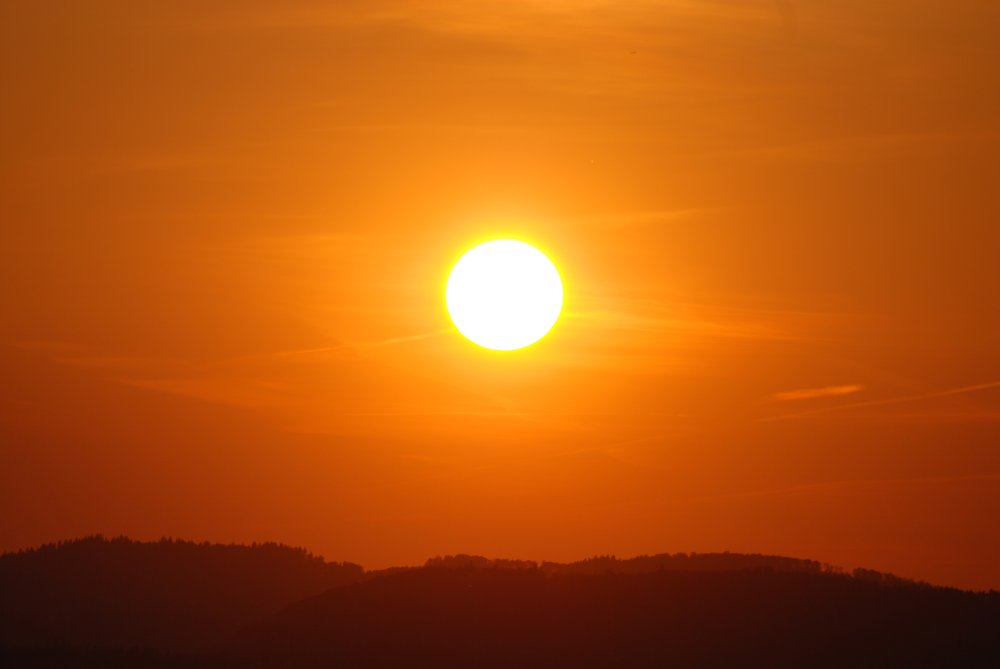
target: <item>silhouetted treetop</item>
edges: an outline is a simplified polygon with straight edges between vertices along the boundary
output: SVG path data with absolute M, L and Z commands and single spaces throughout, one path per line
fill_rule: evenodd
M 570 563 L 542 562 L 523 560 L 492 559 L 477 555 L 458 554 L 434 557 L 425 562 L 426 567 L 462 568 L 539 569 L 546 573 L 559 574 L 644 573 L 663 570 L 680 571 L 727 571 L 747 569 L 767 569 L 784 572 L 822 573 L 827 572 L 840 573 L 839 569 L 816 561 L 761 554 L 724 553 L 683 553 L 646 555 L 623 559 L 610 555 L 596 556 Z
M 264 667 L 391 667 L 402 666 L 502 668 L 605 667 L 996 667 L 1000 658 L 1000 596 L 910 584 L 886 584 L 849 575 L 809 570 L 742 569 L 736 570 L 655 570 L 642 572 L 558 573 L 537 568 L 504 568 L 464 558 L 465 566 L 432 566 L 390 574 L 332 590 L 295 604 L 250 629 L 233 652 Z
M 609 554 L 567 564 L 489 558 L 463 554 L 430 558 L 424 566 L 367 572 L 352 563 L 331 563 L 304 550 L 270 542 L 248 545 L 197 543 L 167 538 L 152 542 L 95 536 L 0 555 L 0 666 L 62 667 L 77 666 L 173 668 L 206 667 L 275 668 L 432 666 L 437 667 L 690 667 L 992 667 L 1000 666 L 1000 593 L 972 593 L 920 584 L 865 568 L 846 573 L 811 560 L 729 553 L 651 555 L 621 560 Z
M 235 632 L 240 626 L 277 611 L 289 603 L 363 577 L 362 567 L 348 563 L 328 563 L 304 550 L 273 543 L 247 545 L 199 543 L 166 538 L 153 542 L 139 542 L 123 537 L 108 539 L 98 535 L 0 555 L 0 642 L 9 645 L 32 645 L 52 643 L 106 646 L 132 645 L 153 648 L 201 648 Z

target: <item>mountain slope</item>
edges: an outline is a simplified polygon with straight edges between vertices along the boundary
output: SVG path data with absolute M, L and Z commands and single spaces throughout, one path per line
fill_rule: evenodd
M 429 568 L 391 574 L 331 591 L 292 606 L 249 630 L 239 646 L 246 659 L 270 667 L 387 667 L 398 666 L 474 667 L 710 667 L 765 666 L 773 667 L 1000 666 L 1000 598 L 916 584 L 887 584 L 845 575 L 755 569 L 731 571 L 659 571 L 635 574 L 620 573 L 553 575 L 539 569 Z
M 168 540 L 150 543 L 93 537 L 0 556 L 0 645 L 19 646 L 65 645 L 122 648 L 135 647 L 176 651 L 202 649 L 218 643 L 235 633 L 240 627 L 274 613 L 295 601 L 361 578 L 364 570 L 350 563 L 327 563 L 303 550 L 275 544 L 248 546 L 205 544 Z
M 844 575 L 813 561 L 763 555 L 717 554 L 664 554 L 621 560 L 606 556 L 568 564 L 490 559 L 466 555 L 433 558 L 423 567 L 366 572 L 351 563 L 328 563 L 304 551 L 274 544 L 217 545 L 168 540 L 150 543 L 96 537 L 0 556 L 0 665 L 7 667 L 232 667 L 281 668 L 434 666 L 443 669 L 454 667 L 877 667 L 1000 667 L 1000 593 L 972 593 L 911 582 L 866 570 Z

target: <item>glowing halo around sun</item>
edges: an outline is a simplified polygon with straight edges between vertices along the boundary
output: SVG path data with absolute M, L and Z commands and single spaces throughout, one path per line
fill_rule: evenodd
M 468 339 L 484 348 L 502 351 L 516 350 L 533 344 L 547 334 L 558 320 L 563 305 L 563 288 L 561 278 L 554 264 L 539 250 L 527 243 L 515 240 L 503 239 L 483 243 L 466 252 L 451 270 L 446 287 L 446 301 L 448 312 L 457 329 Z

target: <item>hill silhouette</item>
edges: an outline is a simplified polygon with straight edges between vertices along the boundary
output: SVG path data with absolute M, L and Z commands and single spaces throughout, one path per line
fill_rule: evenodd
M 555 574 L 539 569 L 425 567 L 336 589 L 292 606 L 249 630 L 240 649 L 262 666 L 303 667 L 339 666 L 350 667 L 434 666 L 439 667 L 887 667 L 1000 666 L 1000 597 L 896 581 L 832 573 L 759 569 L 582 573 Z
M 64 645 L 80 647 L 143 648 L 180 651 L 192 651 L 210 647 L 233 635 L 240 627 L 274 613 L 292 602 L 363 577 L 362 567 L 347 563 L 330 563 L 301 549 L 270 543 L 249 546 L 196 543 L 166 539 L 150 543 L 96 536 L 0 556 L 0 644 L 11 647 Z
M 519 569 L 539 569 L 548 574 L 560 574 L 643 573 L 663 570 L 680 571 L 731 571 L 743 569 L 770 569 L 776 571 L 819 573 L 826 571 L 838 571 L 837 568 L 816 561 L 762 554 L 725 553 L 685 553 L 645 555 L 622 560 L 610 555 L 594 557 L 570 563 L 540 562 L 521 560 L 489 559 L 481 556 L 460 554 L 430 558 L 424 565 L 428 567 L 460 568 L 465 567 Z
M 368 572 L 351 563 L 329 563 L 302 550 L 274 544 L 227 546 L 168 540 L 151 543 L 93 537 L 0 557 L 0 662 L 3 666 L 186 667 L 609 667 L 884 667 L 1000 667 L 1000 593 L 973 593 L 908 581 L 869 570 L 841 573 L 818 562 L 773 556 L 722 553 L 643 556 L 625 560 L 604 556 L 567 564 L 456 555 L 429 559 L 424 566 Z

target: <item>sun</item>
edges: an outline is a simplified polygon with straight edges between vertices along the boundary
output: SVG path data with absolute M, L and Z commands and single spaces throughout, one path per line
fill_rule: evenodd
M 451 270 L 446 287 L 446 302 L 448 311 L 458 330 L 471 341 L 487 349 L 506 351 L 519 349 L 533 344 L 549 332 L 559 317 L 563 302 L 563 286 L 558 270 L 545 254 L 529 244 L 518 240 L 503 239 L 483 243 L 466 252 Z

